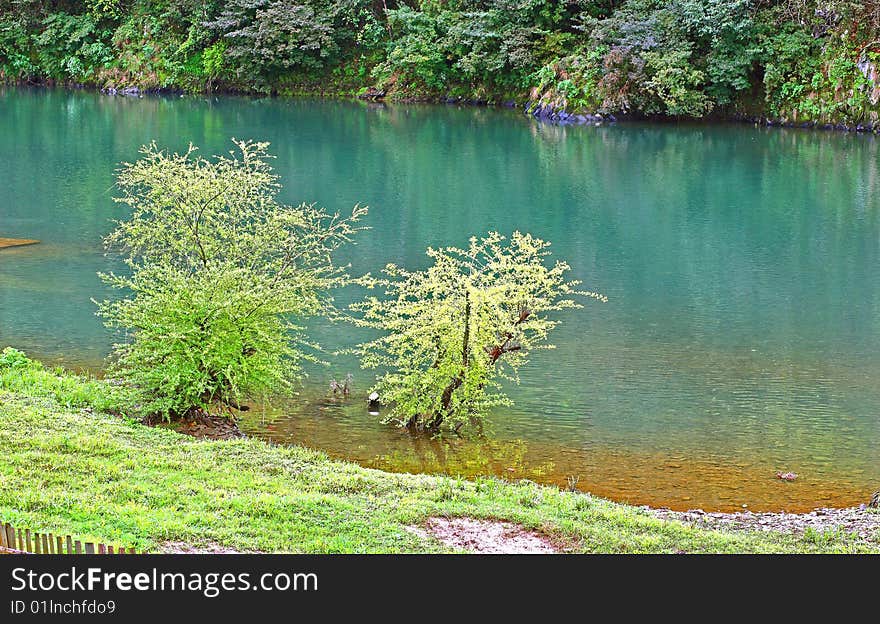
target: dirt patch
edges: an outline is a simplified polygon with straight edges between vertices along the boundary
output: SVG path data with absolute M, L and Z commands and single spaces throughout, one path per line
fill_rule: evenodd
M 12 549 L 9 549 L 4 547 L 0 547 L 0 555 L 7 555 L 26 554 L 21 551 Z
M 38 244 L 41 241 L 29 239 L 20 239 L 6 238 L 0 237 L 0 249 L 11 247 L 30 245 Z
M 413 532 L 423 537 L 434 537 L 449 547 L 484 554 L 555 554 L 559 552 L 545 535 L 525 529 L 521 526 L 506 522 L 465 518 L 437 518 L 429 518 L 425 528 L 410 527 Z
M 182 542 L 169 541 L 162 544 L 159 549 L 159 554 L 242 554 L 246 552 L 237 550 L 219 545 L 215 543 L 208 543 L 198 546 L 193 545 Z
M 233 439 L 245 437 L 235 421 L 229 417 L 212 415 L 202 413 L 169 423 L 161 420 L 144 420 L 146 425 L 171 429 L 179 433 L 202 439 L 221 440 Z

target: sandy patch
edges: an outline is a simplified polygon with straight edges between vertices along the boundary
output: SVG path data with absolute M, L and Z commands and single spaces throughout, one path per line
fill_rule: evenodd
M 208 543 L 196 546 L 182 542 L 169 541 L 164 543 L 160 547 L 159 554 L 241 554 L 247 552 L 237 550 L 219 545 L 215 543 Z
M 514 524 L 506 522 L 465 518 L 443 518 L 438 517 L 429 519 L 424 528 L 410 527 L 411 531 L 422 537 L 432 537 L 452 548 L 483 554 L 555 554 L 559 552 L 552 544 L 547 537 Z

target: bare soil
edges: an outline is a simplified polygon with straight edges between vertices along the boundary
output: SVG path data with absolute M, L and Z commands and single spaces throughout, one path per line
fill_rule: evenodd
M 424 527 L 411 527 L 410 530 L 423 537 L 434 537 L 448 547 L 483 554 L 555 554 L 560 552 L 547 537 L 539 533 L 508 522 L 467 518 L 446 518 L 436 517 L 429 519 Z
M 197 546 L 177 541 L 164 542 L 160 547 L 159 553 L 164 554 L 241 554 L 245 551 L 240 551 L 213 543 L 209 543 Z

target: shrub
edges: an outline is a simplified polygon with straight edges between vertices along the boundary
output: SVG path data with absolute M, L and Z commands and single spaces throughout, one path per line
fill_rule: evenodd
M 140 161 L 124 165 L 117 180 L 123 195 L 116 200 L 130 207 L 133 213 L 105 241 L 108 248 L 124 254 L 130 275 L 101 275 L 105 282 L 127 293 L 124 298 L 99 304 L 99 312 L 109 326 L 123 330 L 124 341 L 115 346 L 112 373 L 132 384 L 145 410 L 167 418 L 220 407 L 239 407 L 243 397 L 288 391 L 299 375 L 301 360 L 313 358 L 298 322 L 308 316 L 333 314 L 329 290 L 348 281 L 346 273 L 333 262 L 333 252 L 357 231 L 356 223 L 367 210 L 358 206 L 345 218 L 308 204 L 291 207 L 277 202 L 279 183 L 268 162 L 267 144 L 236 140 L 237 152 L 210 160 L 198 156 L 194 146 L 182 154 L 167 154 L 152 144 L 143 148 Z
M 0 354 L 0 370 L 18 370 L 26 368 L 31 364 L 31 361 L 26 357 L 24 353 L 11 347 L 6 347 Z
M 562 261 L 546 266 L 549 243 L 516 231 L 509 240 L 494 232 L 483 238 L 472 238 L 466 250 L 453 247 L 427 250 L 433 264 L 424 271 L 409 271 L 390 263 L 384 270 L 385 277 L 369 285 L 385 289 L 386 298 L 369 297 L 352 307 L 362 325 L 383 331 L 383 336 L 358 346 L 364 368 L 383 368 L 375 389 L 390 408 L 387 420 L 415 430 L 436 433 L 445 424 L 457 432 L 466 423 L 480 424 L 488 408 L 510 402 L 500 390 L 499 379 L 517 380 L 518 371 L 533 349 L 552 347 L 544 342 L 558 322 L 549 318 L 548 313 L 581 306 L 572 297 L 587 296 L 604 300 L 602 295 L 576 290 L 578 282 L 565 279 L 570 267 Z

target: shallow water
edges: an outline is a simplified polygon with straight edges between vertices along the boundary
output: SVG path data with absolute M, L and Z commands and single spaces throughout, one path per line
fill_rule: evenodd
M 554 340 L 557 350 L 538 354 L 523 372 L 523 385 L 509 389 L 516 406 L 492 415 L 494 443 L 461 441 L 427 442 L 378 425 L 359 398 L 340 406 L 325 398 L 330 378 L 354 374 L 356 395 L 366 394 L 371 378 L 349 359 L 334 358 L 332 367 L 312 369 L 298 400 L 246 418 L 246 430 L 273 439 L 300 443 L 386 469 L 474 475 L 491 473 L 565 485 L 567 476 L 578 477 L 578 488 L 630 502 L 713 509 L 799 509 L 864 502 L 880 484 L 880 228 L 878 144 L 874 137 L 738 126 L 622 124 L 608 127 L 563 128 L 539 125 L 514 111 L 418 106 L 379 107 L 357 103 L 229 98 L 116 98 L 76 92 L 0 89 L 0 237 L 40 239 L 40 245 L 0 251 L 0 344 L 14 345 L 46 360 L 76 367 L 100 367 L 113 339 L 94 316 L 91 299 L 106 295 L 94 272 L 116 266 L 101 252 L 100 239 L 124 213 L 112 200 L 113 171 L 119 162 L 136 158 L 138 146 L 152 139 L 179 151 L 191 140 L 209 154 L 228 149 L 229 136 L 271 140 L 287 202 L 312 201 L 344 211 L 357 202 L 370 205 L 369 230 L 344 256 L 360 271 L 375 271 L 389 261 L 424 267 L 427 245 L 463 244 L 472 232 L 525 230 L 549 240 L 586 286 L 609 295 L 609 302 L 566 314 Z M 328 351 L 349 345 L 364 335 L 350 328 L 316 325 L 312 330 Z M 794 484 L 775 480 L 776 470 L 800 474 Z M 344 304 L 358 293 L 343 291 L 337 299 Z

